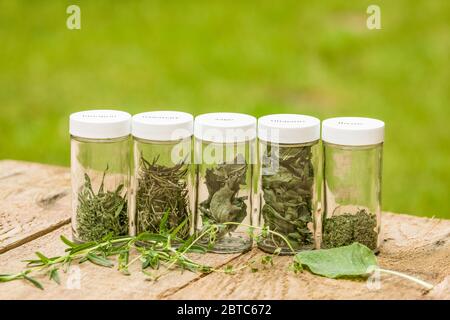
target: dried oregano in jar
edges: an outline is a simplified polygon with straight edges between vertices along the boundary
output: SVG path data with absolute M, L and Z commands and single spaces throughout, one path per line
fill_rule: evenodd
M 272 252 L 281 247 L 281 253 L 291 254 L 295 251 L 314 248 L 314 224 L 320 201 L 320 148 L 319 144 L 320 132 L 320 121 L 313 117 L 291 114 L 275 114 L 260 118 L 258 124 L 261 182 L 258 190 L 260 207 L 259 225 L 264 228 L 259 238 L 258 245 L 263 251 Z M 267 229 L 273 231 L 269 233 Z
M 118 236 L 129 234 L 128 204 L 128 188 L 130 176 L 130 132 L 131 116 L 125 112 L 110 110 L 93 110 L 71 114 L 70 119 L 71 150 L 72 204 L 73 211 L 72 220 L 73 239 L 77 242 L 97 241 L 109 235 Z
M 184 112 L 166 111 L 157 111 L 138 114 L 133 117 L 132 130 L 134 149 L 133 192 L 131 204 L 131 213 L 135 218 L 136 233 L 144 232 L 157 233 L 165 231 L 176 231 L 176 237 L 182 240 L 187 238 L 193 231 L 192 202 L 190 198 L 193 194 L 194 174 L 191 156 L 193 125 L 193 116 Z
M 382 155 L 384 136 L 384 122 L 375 119 L 347 117 L 349 118 L 332 118 L 324 121 L 322 132 L 324 159 L 324 184 L 325 208 L 322 223 L 322 247 L 327 248 L 343 246 L 358 242 L 374 250 L 378 249 L 380 241 L 381 195 Z
M 248 251 L 252 245 L 252 240 L 247 231 L 251 221 L 252 199 L 252 176 L 254 172 L 256 137 L 256 119 L 248 115 L 236 113 L 210 113 L 198 116 L 195 120 L 195 157 L 197 169 L 197 212 L 196 225 L 198 234 L 201 234 L 212 225 L 218 226 L 218 230 L 207 239 L 211 251 L 221 253 L 230 253 Z

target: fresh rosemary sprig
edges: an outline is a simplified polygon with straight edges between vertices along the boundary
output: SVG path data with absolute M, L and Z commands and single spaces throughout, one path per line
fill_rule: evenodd
M 27 264 L 25 269 L 19 273 L 5 274 L 0 274 L 0 282 L 7 282 L 17 280 L 26 280 L 41 290 L 44 286 L 36 279 L 36 275 L 45 275 L 55 282 L 60 284 L 60 271 L 66 272 L 72 263 L 80 263 L 89 262 L 104 267 L 112 268 L 116 265 L 111 258 L 116 256 L 117 268 L 123 275 L 130 275 L 129 268 L 132 264 L 140 262 L 142 272 L 146 275 L 148 280 L 155 281 L 175 269 L 181 269 L 204 273 L 216 272 L 233 273 L 241 269 L 249 268 L 254 272 L 258 269 L 256 265 L 257 261 L 253 260 L 246 263 L 241 267 L 236 269 L 229 265 L 222 268 L 216 268 L 196 262 L 187 255 L 191 253 L 207 253 L 207 248 L 199 243 L 201 239 L 207 236 L 215 238 L 220 231 L 236 224 L 232 222 L 221 225 L 209 225 L 198 237 L 192 236 L 187 239 L 179 238 L 181 228 L 175 227 L 168 229 L 167 224 L 169 212 L 167 210 L 156 233 L 144 232 L 136 236 L 115 236 L 109 234 L 99 241 L 92 241 L 80 244 L 71 241 L 62 235 L 61 240 L 67 247 L 64 255 L 53 257 L 48 257 L 36 251 L 36 259 L 26 260 Z M 278 253 L 276 252 L 272 255 L 262 257 L 260 262 L 264 266 L 273 264 L 272 257 Z M 172 246 L 173 242 L 177 244 L 176 248 Z M 166 267 L 162 272 L 160 267 Z M 144 242 L 145 246 L 138 245 Z
M 249 268 L 253 273 L 259 270 L 256 260 L 251 260 L 237 268 L 227 265 L 222 268 L 216 268 L 196 262 L 187 255 L 191 253 L 206 253 L 208 249 L 198 243 L 204 236 L 215 240 L 219 234 L 231 226 L 240 225 L 248 227 L 248 234 L 257 241 L 271 234 L 285 241 L 290 250 L 295 254 L 295 249 L 284 235 L 266 228 L 262 228 L 231 222 L 226 222 L 219 225 L 215 224 L 206 226 L 198 237 L 192 236 L 186 240 L 180 239 L 177 234 L 180 229 L 172 229 L 155 233 L 144 232 L 136 236 L 130 236 L 114 237 L 110 234 L 99 241 L 95 241 L 79 244 L 73 242 L 61 235 L 61 240 L 67 245 L 66 254 L 50 258 L 39 252 L 35 252 L 37 259 L 27 260 L 27 267 L 21 272 L 9 274 L 0 274 L 0 282 L 6 282 L 18 280 L 25 280 L 40 289 L 44 289 L 43 285 L 36 279 L 36 275 L 44 274 L 56 283 L 60 284 L 59 271 L 66 272 L 71 264 L 89 262 L 104 267 L 110 268 L 115 266 L 114 260 L 109 259 L 113 256 L 117 257 L 117 269 L 126 276 L 130 274 L 128 268 L 136 262 L 140 262 L 142 272 L 146 275 L 148 280 L 155 281 L 175 269 L 181 269 L 204 273 L 217 272 L 231 274 L 243 269 Z M 432 288 L 432 285 L 414 277 L 397 272 L 383 269 L 376 266 L 376 259 L 372 251 L 363 245 L 358 245 L 362 249 L 348 255 L 352 258 L 348 261 L 343 261 L 341 253 L 330 250 L 306 251 L 295 255 L 289 269 L 295 272 L 303 272 L 303 265 L 315 273 L 334 278 L 336 272 L 340 272 L 339 276 L 351 275 L 357 266 L 354 261 L 361 262 L 371 261 L 375 266 L 375 270 L 400 276 L 423 286 L 428 290 Z M 281 254 L 281 246 L 270 255 L 260 256 L 259 263 L 263 268 L 270 267 L 274 264 L 273 257 Z M 369 276 L 371 273 L 362 268 L 359 274 L 364 277 Z M 176 249 L 172 245 L 173 240 L 180 244 Z M 138 246 L 138 242 L 146 242 L 146 247 Z M 261 231 L 259 235 L 254 235 L 255 228 Z M 343 247 L 336 250 L 349 250 L 349 248 Z M 137 251 L 136 255 L 131 261 L 130 258 Z M 164 271 L 159 271 L 161 266 L 165 267 Z M 373 255 L 368 261 L 367 254 Z

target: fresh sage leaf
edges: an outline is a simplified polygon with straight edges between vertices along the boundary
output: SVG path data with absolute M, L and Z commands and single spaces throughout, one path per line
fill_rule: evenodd
M 369 275 L 372 267 L 377 266 L 377 260 L 372 250 L 362 244 L 354 243 L 350 245 L 336 248 L 305 251 L 299 252 L 295 257 L 295 261 L 308 268 L 312 273 L 330 278 L 351 277 L 365 277 Z

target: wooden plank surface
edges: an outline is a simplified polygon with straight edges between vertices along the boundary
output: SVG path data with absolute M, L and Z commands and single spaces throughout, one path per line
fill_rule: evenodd
M 146 277 L 139 271 L 139 262 L 130 267 L 131 276 L 122 275 L 116 268 L 107 268 L 94 265 L 90 263 L 74 264 L 74 265 L 66 274 L 61 272 L 61 286 L 39 277 L 46 289 L 42 291 L 25 282 L 19 281 L 4 283 L 0 283 L 0 299 L 161 299 L 200 279 L 205 274 L 197 274 L 187 271 L 174 271 L 156 282 L 146 281 Z M 70 235 L 70 229 L 68 225 L 13 250 L 8 251 L 0 256 L 0 273 L 19 271 L 23 266 L 22 260 L 33 257 L 36 250 L 51 256 L 59 255 L 63 253 L 65 246 L 59 239 L 61 234 Z M 212 266 L 219 267 L 234 259 L 237 255 L 227 255 L 210 254 L 206 255 L 195 255 L 204 263 Z
M 124 276 L 115 269 L 102 268 L 88 263 L 77 265 L 66 274 L 62 274 L 60 286 L 41 278 L 46 288 L 43 292 L 25 282 L 19 281 L 0 284 L 0 299 L 233 299 L 450 299 L 450 221 L 384 213 L 382 218 L 383 244 L 378 258 L 381 266 L 413 275 L 437 285 L 431 292 L 425 292 L 416 285 L 396 277 L 381 275 L 381 288 L 368 288 L 366 281 L 336 280 L 315 276 L 306 271 L 298 275 L 288 270 L 292 257 L 274 257 L 274 267 L 261 268 L 256 274 L 247 269 L 232 275 L 217 273 L 207 275 L 176 271 L 172 272 L 156 282 L 146 281 L 137 264 L 131 270 L 132 276 Z M 63 254 L 64 246 L 59 239 L 61 234 L 70 236 L 69 216 L 70 212 L 70 179 L 68 169 L 43 165 L 11 161 L 0 161 L 0 197 L 5 205 L 0 210 L 0 253 L 0 273 L 20 272 L 25 264 L 21 260 L 33 258 L 35 250 L 50 256 Z M 211 254 L 195 256 L 203 263 L 218 267 L 230 264 L 237 267 L 254 260 L 258 262 L 264 254 L 256 248 L 246 254 L 225 255 Z
M 68 168 L 31 163 L 8 160 L 1 160 L 0 165 L 0 201 L 2 205 L 0 209 L 0 254 L 54 230 L 70 221 L 70 173 Z
M 450 221 L 446 220 L 420 218 L 404 215 L 384 213 L 382 226 L 384 230 L 383 235 L 385 239 L 378 257 L 379 263 L 381 267 L 406 273 L 420 278 L 434 284 L 440 284 L 436 290 L 426 293 L 417 285 L 397 277 L 381 275 L 380 288 L 373 285 L 368 288 L 367 283 L 363 281 L 329 279 L 313 275 L 307 271 L 297 275 L 288 270 L 292 257 L 276 257 L 275 266 L 255 273 L 249 271 L 237 273 L 231 276 L 224 276 L 220 274 L 213 274 L 200 280 L 168 297 L 172 299 L 187 299 L 194 295 L 202 297 L 207 296 L 213 299 L 415 299 L 450 298 L 450 287 L 448 283 L 450 272 Z M 233 266 L 238 267 L 247 261 L 252 259 L 258 261 L 263 255 L 259 250 L 255 249 L 232 262 Z
M 369 289 L 364 281 L 326 279 L 307 272 L 295 274 L 289 270 L 292 257 L 274 257 L 275 265 L 253 273 L 248 270 L 240 271 L 233 275 L 218 273 L 206 275 L 175 271 L 156 282 L 146 281 L 144 275 L 140 273 L 138 265 L 131 269 L 132 276 L 125 276 L 114 269 L 104 268 L 87 263 L 80 265 L 66 274 L 62 274 L 62 282 L 60 286 L 41 278 L 46 287 L 44 291 L 36 289 L 28 283 L 20 281 L 0 284 L 0 299 L 428 299 L 439 298 L 450 299 L 448 279 L 450 272 L 450 222 L 445 220 L 428 219 L 392 214 L 384 214 L 383 224 L 386 238 L 379 255 L 380 266 L 413 275 L 437 285 L 436 290 L 426 293 L 419 286 L 396 277 L 382 275 L 380 288 Z M 18 272 L 23 266 L 22 260 L 32 258 L 35 251 L 40 251 L 49 256 L 58 255 L 63 252 L 64 246 L 59 239 L 60 234 L 70 235 L 70 226 L 65 226 L 24 245 L 0 255 L 0 273 Z M 243 255 L 221 255 L 217 254 L 195 255 L 202 262 L 216 267 L 228 264 L 238 267 L 252 260 L 258 261 L 264 254 L 255 248 L 250 252 Z M 79 275 L 79 289 L 73 279 L 78 280 L 77 271 Z M 424 232 L 426 236 L 423 241 L 420 232 Z M 408 241 L 415 241 L 414 246 L 410 246 Z

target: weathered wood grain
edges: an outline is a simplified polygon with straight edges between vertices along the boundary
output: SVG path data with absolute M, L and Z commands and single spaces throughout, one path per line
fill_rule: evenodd
M 66 273 L 61 273 L 61 286 L 41 276 L 37 277 L 45 287 L 44 291 L 34 288 L 31 284 L 21 281 L 9 282 L 0 284 L 0 299 L 137 299 L 160 299 L 169 296 L 173 293 L 208 275 L 194 273 L 187 271 L 174 271 L 164 276 L 156 282 L 146 280 L 146 276 L 141 273 L 139 262 L 130 267 L 131 276 L 122 275 L 116 268 L 107 268 L 94 265 L 90 263 L 76 264 Z M 24 264 L 22 260 L 34 257 L 34 252 L 39 251 L 49 256 L 61 255 L 65 247 L 59 239 L 61 234 L 70 235 L 70 226 L 65 226 L 24 245 L 0 255 L 0 274 L 20 271 Z M 201 262 L 215 267 L 219 267 L 231 261 L 239 255 L 234 254 L 229 255 L 207 254 L 209 255 L 194 255 Z
M 82 264 L 68 275 L 63 274 L 61 287 L 45 279 L 46 291 L 37 290 L 28 283 L 16 282 L 0 284 L 0 299 L 450 299 L 449 291 L 450 257 L 450 221 L 421 218 L 402 215 L 384 214 L 383 221 L 385 242 L 378 257 L 380 266 L 410 274 L 437 285 L 435 289 L 427 293 L 417 285 L 397 277 L 381 275 L 380 289 L 375 286 L 368 288 L 366 281 L 344 280 L 334 280 L 313 275 L 307 271 L 295 275 L 289 268 L 292 257 L 274 257 L 274 267 L 263 268 L 258 262 L 264 254 L 257 249 L 243 255 L 225 255 L 209 254 L 196 256 L 203 262 L 217 267 L 229 264 L 238 267 L 254 260 L 260 271 L 253 273 L 247 269 L 232 275 L 217 273 L 206 275 L 175 271 L 156 282 L 145 281 L 145 276 L 140 273 L 137 265 L 133 267 L 131 276 L 124 276 L 116 270 L 99 267 L 91 264 Z M 68 225 L 40 238 L 0 255 L 0 273 L 19 271 L 23 266 L 22 260 L 33 257 L 33 253 L 38 250 L 50 256 L 62 254 L 64 246 L 58 239 L 61 234 L 70 234 Z M 69 289 L 70 284 L 74 285 L 74 276 L 79 269 L 80 277 L 80 288 Z
M 407 273 L 439 286 L 427 294 L 417 285 L 397 277 L 381 274 L 380 289 L 372 282 L 371 290 L 367 286 L 366 281 L 342 280 L 334 280 L 313 275 L 306 271 L 300 274 L 295 274 L 288 270 L 292 257 L 278 257 L 274 258 L 275 266 L 255 273 L 248 271 L 241 272 L 231 276 L 226 276 L 219 274 L 212 274 L 171 295 L 169 299 L 188 299 L 194 296 L 215 299 L 430 299 L 434 298 L 445 299 L 450 299 L 450 287 L 448 281 L 450 273 L 450 220 L 431 219 L 385 213 L 382 220 L 383 232 L 385 240 L 378 257 L 380 266 L 385 268 Z M 258 261 L 264 255 L 259 250 L 255 249 L 232 262 L 237 268 L 251 259 Z
M 137 264 L 131 268 L 132 276 L 124 276 L 114 269 L 104 268 L 87 263 L 77 266 L 61 276 L 61 286 L 40 277 L 46 288 L 43 292 L 22 281 L 0 283 L 0 299 L 233 299 L 443 299 L 450 299 L 450 220 L 424 218 L 388 213 L 384 213 L 382 219 L 383 243 L 378 259 L 382 267 L 407 273 L 423 279 L 436 285 L 432 291 L 426 293 L 417 285 L 396 277 L 381 275 L 380 287 L 367 288 L 366 281 L 336 280 L 316 276 L 306 271 L 298 275 L 288 270 L 293 257 L 274 257 L 274 267 L 263 268 L 260 264 L 258 272 L 253 273 L 246 269 L 231 275 L 215 273 L 209 275 L 175 271 L 156 282 L 146 281 Z M 67 168 L 13 161 L 0 161 L 0 199 L 3 205 L 0 209 L 0 274 L 20 271 L 25 264 L 21 260 L 33 258 L 35 250 L 50 256 L 63 254 L 64 246 L 59 239 L 61 233 L 70 237 L 70 174 Z M 264 253 L 256 249 L 245 254 L 225 255 L 209 254 L 196 256 L 201 262 L 217 267 L 230 264 L 236 267 L 242 266 L 254 260 L 257 265 Z
M 0 254 L 54 230 L 70 221 L 70 174 L 68 168 L 16 161 L 2 160 L 0 164 L 0 200 L 1 204 L 0 209 Z

